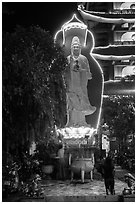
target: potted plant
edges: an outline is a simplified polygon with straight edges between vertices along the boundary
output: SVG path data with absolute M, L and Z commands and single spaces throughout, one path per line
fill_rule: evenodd
M 37 144 L 38 157 L 40 162 L 41 162 L 41 166 L 43 173 L 48 174 L 52 174 L 52 173 L 54 169 L 53 161 L 53 157 L 57 156 L 56 155 L 56 153 L 58 149 L 58 142 L 57 138 L 52 135 L 48 138 L 48 140 L 39 141 Z

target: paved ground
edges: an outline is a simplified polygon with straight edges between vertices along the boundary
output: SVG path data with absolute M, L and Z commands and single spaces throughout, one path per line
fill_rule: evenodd
M 115 166 L 115 178 L 120 180 L 124 181 L 124 175 L 128 173 L 128 170 L 123 169 L 119 166 Z M 135 176 L 134 172 L 133 175 L 134 176 Z
M 100 174 L 96 172 L 94 175 L 94 179 L 95 180 L 91 181 L 88 179 L 86 179 L 84 184 L 81 183 L 81 180 L 74 180 L 71 184 L 70 180 L 63 181 L 51 180 L 42 180 L 41 185 L 43 189 L 43 196 L 47 202 L 52 201 L 50 202 L 64 201 L 68 202 L 72 201 L 76 202 L 81 201 L 93 201 L 93 197 L 95 197 L 95 199 L 101 199 L 97 202 L 117 202 L 117 196 L 122 195 L 122 192 L 127 185 L 124 181 L 124 176 L 127 172 L 128 171 L 124 170 L 117 166 L 116 168 L 115 179 L 115 196 L 106 196 L 104 184 L 104 180 L 102 179 Z M 21 202 L 28 202 L 31 201 L 27 199 L 22 197 L 22 198 L 18 200 Z M 31 202 L 44 202 L 44 200 L 37 200 L 32 199 Z M 10 200 L 11 202 L 14 201 L 14 197 L 12 200 L 9 197 L 8 201 Z M 102 199 L 108 199 L 108 201 L 106 200 L 107 201 L 100 200 Z
M 52 180 L 48 180 L 42 181 L 42 186 L 44 189 L 44 195 L 49 196 L 57 196 L 62 195 L 67 196 L 90 195 L 106 195 L 105 191 L 104 182 L 104 181 L 99 174 L 98 176 L 96 172 L 95 174 L 95 178 L 92 182 L 88 179 L 86 179 L 84 184 L 82 184 L 80 180 L 74 180 L 71 184 L 70 180 L 62 181 Z M 121 168 L 117 166 L 116 168 L 115 179 L 115 194 L 117 195 L 122 194 L 122 192 L 127 185 L 124 181 L 124 174 L 128 172 L 127 171 L 122 169 Z
M 68 181 L 49 181 L 43 182 L 42 188 L 43 186 L 44 188 L 44 195 L 47 196 L 77 196 L 82 195 L 80 196 L 95 195 L 106 195 L 104 185 L 103 179 L 102 181 L 96 180 L 95 180 L 91 182 L 90 180 L 86 180 L 84 184 L 80 183 L 82 182 L 78 180 L 72 183 L 70 183 L 70 181 L 66 180 Z M 117 195 L 122 194 L 122 191 L 127 185 L 123 182 L 119 180 L 115 180 L 115 194 Z

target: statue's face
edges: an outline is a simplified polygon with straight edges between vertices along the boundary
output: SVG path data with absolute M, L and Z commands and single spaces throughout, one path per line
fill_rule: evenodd
M 73 55 L 78 56 L 80 55 L 81 48 L 79 44 L 77 43 L 75 43 L 72 48 Z

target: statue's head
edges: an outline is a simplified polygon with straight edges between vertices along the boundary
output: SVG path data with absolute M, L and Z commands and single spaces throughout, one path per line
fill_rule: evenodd
M 76 36 L 74 36 L 71 43 L 71 54 L 74 56 L 79 56 L 81 53 L 81 44 L 79 38 Z

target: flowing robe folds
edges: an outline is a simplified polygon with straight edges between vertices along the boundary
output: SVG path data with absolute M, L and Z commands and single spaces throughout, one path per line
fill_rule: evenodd
M 66 77 L 67 91 L 67 122 L 66 126 L 71 126 L 75 127 L 84 126 L 90 126 L 86 123 L 85 119 L 85 115 L 89 115 L 95 112 L 96 108 L 97 107 L 91 106 L 91 105 L 88 98 L 87 88 L 87 84 L 88 80 L 92 78 L 90 71 L 89 65 L 88 61 L 86 57 L 80 54 L 78 58 L 76 59 L 75 59 L 70 55 L 67 57 L 69 65 L 69 67 L 66 73 Z

